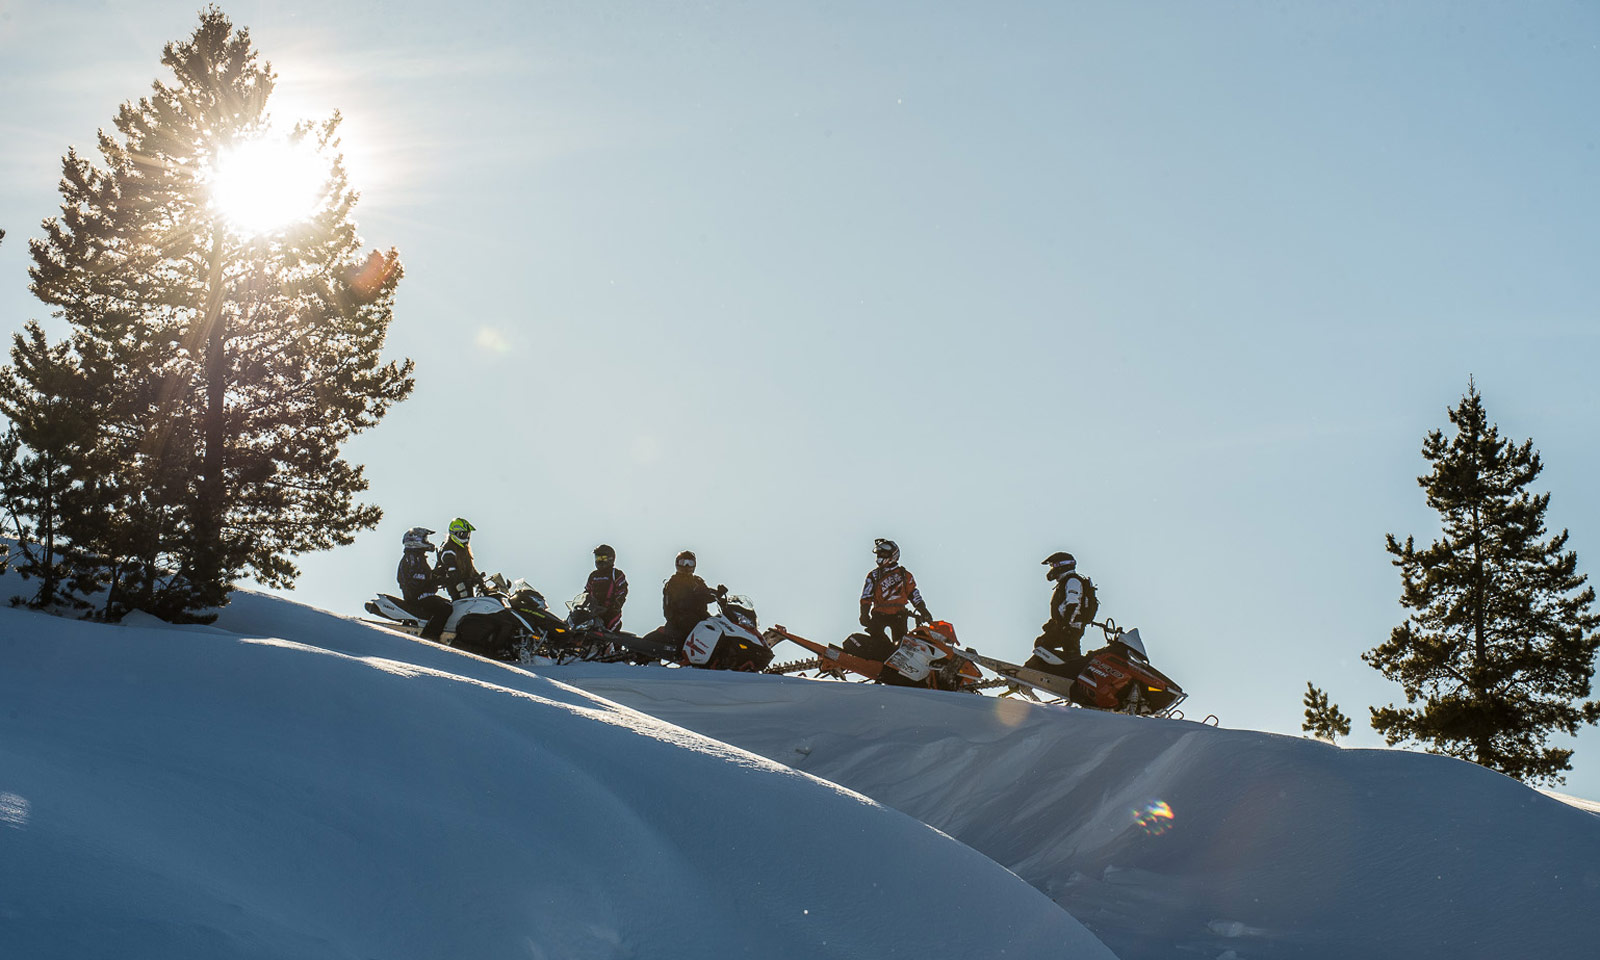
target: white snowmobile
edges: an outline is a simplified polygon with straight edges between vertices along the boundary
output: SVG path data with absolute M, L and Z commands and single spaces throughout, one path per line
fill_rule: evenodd
M 599 634 L 606 642 L 602 648 L 584 656 L 588 659 L 650 663 L 661 661 L 700 668 L 760 672 L 772 661 L 773 651 L 760 635 L 752 602 L 747 597 L 723 595 L 716 599 L 720 612 L 697 623 L 680 644 L 659 640 L 650 634 L 642 637 L 624 633 Z M 574 616 L 578 615 L 582 605 L 574 601 Z
M 726 669 L 759 673 L 768 666 L 773 658 L 773 651 L 761 636 L 752 602 L 748 597 L 740 595 L 721 595 L 717 600 L 719 614 L 700 621 L 686 638 L 683 645 L 683 656 L 688 665 L 710 669 Z

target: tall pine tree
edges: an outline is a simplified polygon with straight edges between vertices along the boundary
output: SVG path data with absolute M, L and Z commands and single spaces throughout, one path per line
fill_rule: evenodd
M 1587 701 L 1600 642 L 1600 617 L 1591 610 L 1595 594 L 1577 570 L 1577 553 L 1567 549 L 1567 530 L 1547 539 L 1544 518 L 1550 496 L 1528 492 L 1543 468 L 1530 440 L 1518 445 L 1502 438 L 1488 419 L 1475 384 L 1448 415 L 1456 434 L 1428 433 L 1422 453 L 1433 469 L 1418 480 L 1442 522 L 1442 538 L 1423 550 L 1390 534 L 1386 546 L 1402 576 L 1402 606 L 1411 612 L 1387 642 L 1363 654 L 1364 660 L 1403 687 L 1409 707 L 1372 708 L 1372 724 L 1392 744 L 1418 740 L 1432 752 L 1463 758 L 1531 782 L 1560 782 L 1573 751 L 1546 746 L 1551 732 L 1575 733 L 1579 725 L 1600 720 L 1600 702 Z
M 103 167 L 70 150 L 63 163 L 61 216 L 44 222 L 45 238 L 32 242 L 32 291 L 71 325 L 72 394 L 95 412 L 95 434 L 71 476 L 85 503 L 65 522 L 76 544 L 103 557 L 116 580 L 113 614 L 136 605 L 175 618 L 222 604 L 234 581 L 249 575 L 272 587 L 293 585 L 295 554 L 351 542 L 355 531 L 375 526 L 381 511 L 355 499 L 367 486 L 361 468 L 340 457 L 341 444 L 373 425 L 412 389 L 411 363 L 379 363 L 401 270 L 396 252 L 364 252 L 351 215 L 356 200 L 339 157 L 338 118 L 293 129 L 294 149 L 319 159 L 323 176 L 314 209 L 291 225 L 253 232 L 236 228 L 216 196 L 227 157 L 280 135 L 266 110 L 276 76 L 256 55 L 249 37 L 212 6 L 189 39 L 167 45 L 161 58 L 175 80 L 154 82 L 151 96 L 123 104 L 98 144 Z M 261 193 L 277 170 L 259 171 Z

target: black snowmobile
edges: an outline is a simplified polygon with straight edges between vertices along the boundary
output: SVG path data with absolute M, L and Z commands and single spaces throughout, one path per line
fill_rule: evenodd
M 509 662 L 528 661 L 550 646 L 562 644 L 568 629 L 567 621 L 549 612 L 545 598 L 522 579 L 508 583 L 497 574 L 485 580 L 486 594 L 453 601 L 451 615 L 445 624 L 441 642 L 472 653 Z M 427 617 L 417 604 L 408 604 L 400 598 L 381 593 L 364 605 L 366 610 L 385 621 L 382 625 L 420 636 Z

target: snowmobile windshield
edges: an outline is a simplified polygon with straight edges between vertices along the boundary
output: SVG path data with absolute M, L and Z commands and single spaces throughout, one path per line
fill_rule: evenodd
M 526 581 L 520 579 L 513 583 L 509 594 L 512 605 L 517 608 L 525 611 L 530 610 L 542 612 L 547 611 L 547 602 L 541 593 L 527 585 Z
M 1148 662 L 1149 658 L 1136 627 L 1124 633 L 1118 637 L 1118 641 L 1128 648 L 1141 659 Z
M 586 591 L 582 591 L 566 603 L 570 611 L 585 607 L 588 602 L 588 596 Z
M 546 601 L 542 594 L 536 590 L 523 578 L 518 578 L 510 584 L 508 592 L 515 597 L 525 591 L 533 596 L 535 604 L 541 609 L 546 608 Z
M 748 621 L 744 624 L 753 630 L 756 622 L 755 612 L 752 601 L 748 597 L 741 595 L 728 595 L 720 600 L 724 614 L 737 621 Z

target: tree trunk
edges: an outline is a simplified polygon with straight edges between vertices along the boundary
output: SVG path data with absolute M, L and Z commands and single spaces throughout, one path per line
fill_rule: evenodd
M 214 232 L 208 282 L 208 298 L 203 329 L 206 335 L 204 378 L 206 389 L 206 406 L 202 429 L 204 448 L 197 498 L 195 558 L 192 587 L 210 595 L 222 581 L 222 516 L 224 505 L 224 486 L 227 376 L 224 348 L 227 334 L 224 306 L 223 231 L 218 227 Z

